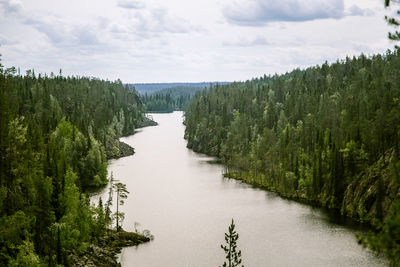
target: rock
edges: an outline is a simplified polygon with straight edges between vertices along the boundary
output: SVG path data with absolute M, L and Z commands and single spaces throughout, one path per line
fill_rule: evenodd
M 129 156 L 134 154 L 135 152 L 134 148 L 127 144 L 123 142 L 119 141 L 119 153 L 118 158 L 125 157 Z
M 394 158 L 394 151 L 390 150 L 374 164 L 365 171 L 360 174 L 358 178 L 347 187 L 342 204 L 341 212 L 342 214 L 363 222 L 367 222 L 375 226 L 377 226 L 380 220 L 386 218 L 390 209 L 392 203 L 399 191 L 399 185 L 396 184 L 393 179 L 390 164 Z
M 152 117 L 148 116 L 150 117 L 145 117 L 145 120 L 141 122 L 138 128 L 142 128 L 150 126 L 155 126 L 159 124 L 153 120 Z
M 123 231 L 118 232 L 111 230 L 103 237 L 99 238 L 97 244 L 91 244 L 83 253 L 71 252 L 70 254 L 71 266 L 82 266 L 89 267 L 93 266 L 104 267 L 113 267 L 120 266 L 120 263 L 117 262 L 117 256 L 121 251 L 122 247 L 137 245 L 150 241 L 150 238 L 144 236 L 137 233 Z
M 119 140 L 114 141 L 117 143 L 118 149 L 111 151 L 107 151 L 107 159 L 116 159 L 133 155 L 135 152 L 134 148 L 129 145 Z

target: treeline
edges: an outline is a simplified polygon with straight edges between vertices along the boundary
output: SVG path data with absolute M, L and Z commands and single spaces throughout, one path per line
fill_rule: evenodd
M 389 173 L 393 176 L 400 171 L 400 166 L 397 162 L 399 146 L 400 104 L 400 51 L 388 52 L 386 54 L 367 57 L 363 55 L 302 70 L 297 69 L 283 75 L 266 76 L 245 82 L 213 87 L 197 93 L 193 101 L 189 104 L 185 117 L 186 130 L 185 137 L 188 141 L 188 148 L 221 158 L 227 168 L 226 175 L 260 185 L 290 197 L 306 199 L 331 208 L 341 209 L 348 185 L 362 182 L 362 175 L 377 162 L 385 161 L 387 153 L 392 155 Z M 399 246 L 400 214 L 398 189 L 387 198 L 391 205 L 381 205 L 385 188 L 382 178 L 383 173 L 373 173 L 372 179 L 378 185 L 371 190 L 367 205 L 377 210 L 373 219 L 381 220 L 386 219 L 381 226 L 379 234 L 368 240 L 376 250 L 384 252 L 395 262 L 400 262 Z M 398 183 L 390 177 L 391 181 L 388 187 L 398 188 Z M 364 210 L 362 206 L 357 215 L 362 220 Z M 386 206 L 388 210 L 379 210 Z
M 185 86 L 179 86 L 168 88 L 166 88 L 157 92 L 158 93 L 166 95 L 168 94 L 173 98 L 175 99 L 181 96 L 193 97 L 197 91 L 202 90 L 213 84 L 210 83 L 209 85 L 203 87 Z
M 102 205 L 95 209 L 90 206 L 88 197 L 84 193 L 87 188 L 107 184 L 107 158 L 118 154 L 118 137 L 132 133 L 143 119 L 143 108 L 138 96 L 135 92 L 123 86 L 120 81 L 113 82 L 83 77 L 65 77 L 61 75 L 35 75 L 34 71 L 29 71 L 23 76 L 16 72 L 15 68 L 5 69 L 0 63 L 0 266 L 42 266 L 70 265 L 69 256 L 73 251 L 83 251 L 103 234 L 107 226 L 105 212 Z
M 145 93 L 147 94 L 141 95 L 141 100 L 143 104 L 146 111 L 147 112 L 152 113 L 150 112 L 157 113 L 166 113 L 173 112 L 175 109 L 175 101 L 168 93 L 167 95 L 156 93 L 147 95 L 149 94 Z
M 176 110 L 185 110 L 186 107 L 196 92 L 205 88 L 200 87 L 179 86 L 178 87 L 166 88 L 151 94 L 146 93 L 141 95 L 141 99 L 144 105 L 147 112 L 167 112 L 172 112 Z
M 150 94 L 155 93 L 158 91 L 170 88 L 182 88 L 187 87 L 194 88 L 204 88 L 209 86 L 218 84 L 222 85 L 229 84 L 229 82 L 203 82 L 193 83 L 185 82 L 182 82 L 178 83 L 142 83 L 128 84 L 129 86 L 133 86 L 140 94 L 144 94 L 146 93 Z

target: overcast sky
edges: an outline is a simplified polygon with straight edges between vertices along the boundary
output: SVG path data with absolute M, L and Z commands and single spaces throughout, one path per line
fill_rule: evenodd
M 61 67 L 64 75 L 92 76 L 111 80 L 120 79 L 126 83 L 160 82 L 239 81 L 270 74 L 286 72 L 298 67 L 302 68 L 355 55 L 381 53 L 395 45 L 387 40 L 387 33 L 390 29 L 382 17 L 390 11 L 383 9 L 383 0 L 156 0 L 0 0 L 0 51 L 3 65 L 19 67 L 23 70 L 34 68 L 36 72 L 57 73 Z

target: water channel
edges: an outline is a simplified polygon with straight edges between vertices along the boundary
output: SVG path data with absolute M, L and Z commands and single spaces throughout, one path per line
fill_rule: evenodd
M 140 222 L 140 230 L 149 229 L 155 238 L 152 242 L 136 247 L 124 248 L 120 256 L 120 261 L 123 267 L 134 266 L 139 267 L 220 266 L 224 261 L 224 253 L 220 246 L 224 241 L 224 235 L 233 217 L 235 221 L 236 229 L 239 234 L 238 247 L 242 252 L 243 265 L 249 266 L 383 266 L 385 262 L 358 244 L 355 235 L 359 230 L 332 222 L 327 213 L 318 208 L 281 198 L 273 193 L 261 190 L 235 180 L 227 179 L 222 176 L 223 166 L 212 162 L 212 158 L 193 152 L 187 148 L 184 138 L 183 112 L 175 112 L 171 114 L 152 114 L 159 126 L 143 128 L 135 135 L 121 139 L 135 148 L 135 155 L 111 161 L 109 165 L 109 172 L 113 172 L 114 178 L 126 184 L 130 193 L 122 209 L 125 213 L 124 230 L 133 231 L 135 222 Z M 100 195 L 107 200 L 107 187 L 96 198 Z

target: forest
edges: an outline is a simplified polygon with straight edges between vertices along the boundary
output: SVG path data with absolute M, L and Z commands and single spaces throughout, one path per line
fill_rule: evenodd
M 218 84 L 223 85 L 231 83 L 229 82 L 180 82 L 176 83 L 141 83 L 127 84 L 128 86 L 133 87 L 134 87 L 139 94 L 146 94 L 144 93 L 150 94 L 167 89 L 167 90 L 171 88 L 197 88 L 201 89 L 210 86 L 210 84 L 213 85 Z
M 382 55 L 349 57 L 331 64 L 326 63 L 302 70 L 296 69 L 282 75 L 265 76 L 242 82 L 237 82 L 227 85 L 216 85 L 204 91 L 198 91 L 188 106 L 185 116 L 187 146 L 193 150 L 220 158 L 226 167 L 225 176 L 238 179 L 278 193 L 283 196 L 308 202 L 340 211 L 343 215 L 371 224 L 378 230 L 360 238 L 360 242 L 387 256 L 393 263 L 400 262 L 399 232 L 400 228 L 400 198 L 398 193 L 400 178 L 399 143 L 400 109 L 400 50 L 394 50 Z
M 71 262 L 71 254 L 84 251 L 91 245 L 97 242 L 111 223 L 110 204 L 104 205 L 100 202 L 98 207 L 90 206 L 87 190 L 91 188 L 97 188 L 107 183 L 107 159 L 115 157 L 119 154 L 119 137 L 132 134 L 144 119 L 144 110 L 137 93 L 128 86 L 124 86 L 119 80 L 112 82 L 93 78 L 79 77 L 64 77 L 61 72 L 57 75 L 36 75 L 33 70 L 27 71 L 26 75 L 22 75 L 14 68 L 4 68 L 0 63 L 0 234 L 0 266 L 69 266 Z
M 161 113 L 167 113 L 179 110 L 181 111 L 186 109 L 186 107 L 191 100 L 194 95 L 196 91 L 202 90 L 207 87 L 185 86 L 179 86 L 167 88 L 157 91 L 153 93 L 145 93 L 140 95 L 141 100 L 145 108 L 146 112 Z

